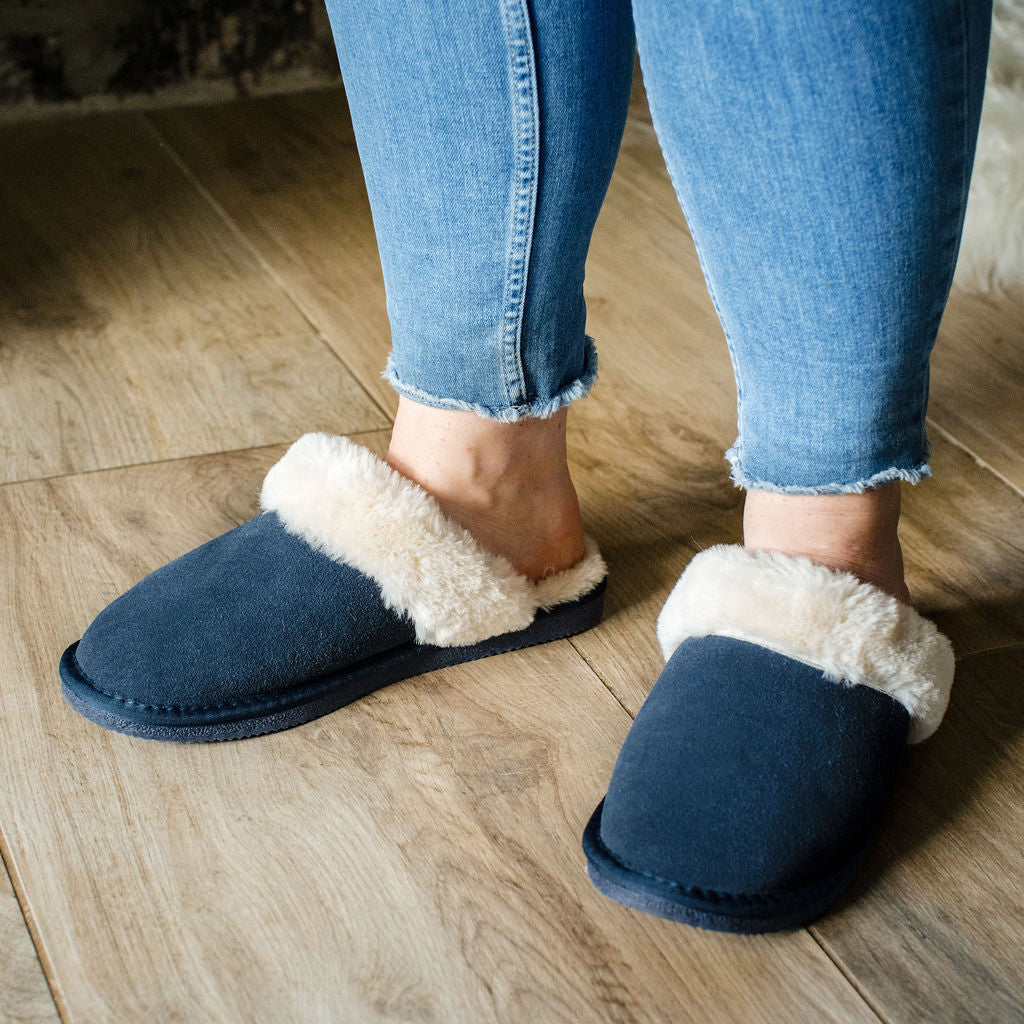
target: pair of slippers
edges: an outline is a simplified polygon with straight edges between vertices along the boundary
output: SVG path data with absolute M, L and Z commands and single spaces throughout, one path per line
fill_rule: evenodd
M 667 663 L 624 742 L 605 797 L 586 826 L 583 841 L 591 881 L 605 895 L 636 909 L 717 931 L 760 933 L 806 924 L 833 903 L 861 863 L 907 742 L 921 741 L 938 727 L 954 674 L 951 646 L 930 621 L 875 587 L 799 558 L 723 545 L 698 554 L 681 577 L 659 616 L 658 635 Z M 260 515 L 155 571 L 103 610 L 59 663 L 65 698 L 79 713 L 110 730 L 165 741 L 229 740 L 289 728 L 319 717 L 391 683 L 432 670 L 580 633 L 601 620 L 606 568 L 593 540 L 577 565 L 535 584 L 445 516 L 431 496 L 368 451 L 341 437 L 309 433 L 295 443 L 264 479 Z

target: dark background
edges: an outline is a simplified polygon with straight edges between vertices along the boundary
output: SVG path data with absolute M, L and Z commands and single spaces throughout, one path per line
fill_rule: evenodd
M 323 0 L 45 0 L 0 0 L 0 110 L 72 103 L 103 97 L 113 100 L 135 97 L 198 98 L 302 88 L 336 79 L 337 65 Z

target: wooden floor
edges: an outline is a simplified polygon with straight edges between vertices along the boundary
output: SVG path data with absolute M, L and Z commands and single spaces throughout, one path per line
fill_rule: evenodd
M 381 451 L 396 400 L 379 376 L 389 346 L 383 292 L 367 203 L 342 93 L 334 91 L 211 107 L 11 125 L 0 130 L 0 449 L 3 599 L 0 629 L 0 836 L 8 877 L 0 870 L 0 1021 L 102 1024 L 349 1022 L 893 1022 L 1024 1022 L 1024 299 L 952 296 L 935 359 L 932 407 L 935 479 L 907 493 L 904 534 L 912 592 L 956 644 L 959 675 L 948 720 L 933 740 L 912 750 L 874 851 L 848 899 L 814 927 L 759 939 L 713 935 L 635 914 L 595 894 L 586 878 L 578 836 L 605 786 L 621 740 L 660 667 L 653 621 L 672 583 L 697 549 L 740 539 L 741 494 L 730 485 L 721 452 L 733 441 L 734 391 L 725 347 L 641 99 L 636 102 L 588 267 L 589 330 L 599 342 L 602 381 L 571 417 L 571 454 L 586 521 L 611 565 L 607 620 L 584 636 L 407 681 L 310 725 L 258 740 L 212 745 L 161 745 L 105 732 L 70 712 L 58 692 L 57 657 L 106 603 L 149 570 L 254 514 L 260 478 L 293 438 L 312 428 L 348 434 Z

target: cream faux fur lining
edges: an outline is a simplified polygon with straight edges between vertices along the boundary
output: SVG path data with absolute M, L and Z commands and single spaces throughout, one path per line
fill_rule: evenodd
M 947 706 L 955 667 L 951 642 L 930 622 L 909 606 L 848 573 L 837 572 L 804 558 L 723 545 L 701 552 L 691 562 L 671 592 L 658 618 L 657 634 L 666 661 L 685 639 L 715 634 L 750 641 L 822 669 L 829 680 L 868 686 L 889 694 L 905 706 L 911 718 L 909 743 L 921 742 L 938 727 Z
M 484 550 L 466 529 L 446 517 L 433 497 L 368 450 L 340 436 L 312 432 L 298 439 L 266 476 L 261 493 L 261 508 L 276 513 L 286 529 L 333 559 L 352 565 L 379 583 L 387 606 L 412 618 L 418 642 L 444 646 L 463 646 L 530 625 L 537 611 L 576 599 L 592 590 L 606 575 L 606 567 L 593 539 L 586 537 L 584 558 L 574 566 L 535 583 L 515 571 L 507 559 Z

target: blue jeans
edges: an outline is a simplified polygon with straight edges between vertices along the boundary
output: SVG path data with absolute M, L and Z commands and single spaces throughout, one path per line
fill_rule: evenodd
M 596 375 L 595 345 L 585 332 L 584 267 L 592 230 L 610 178 L 625 122 L 636 37 L 655 127 L 730 349 L 739 395 L 738 438 L 727 456 L 740 486 L 797 493 L 849 492 L 928 474 L 928 360 L 949 290 L 960 238 L 983 90 L 992 0 L 555 0 L 327 0 L 373 213 L 388 297 L 393 346 L 385 374 L 399 393 L 432 407 L 473 410 L 501 421 L 549 414 L 587 392 Z

